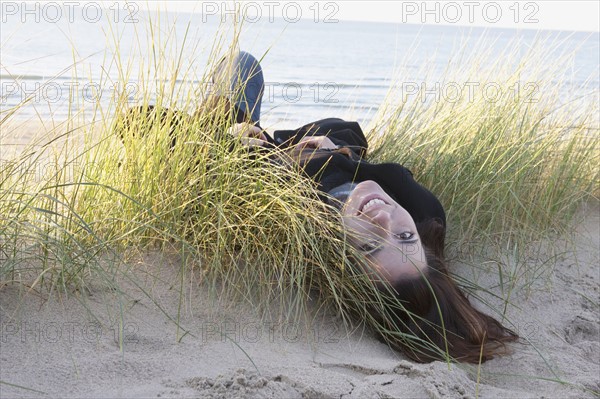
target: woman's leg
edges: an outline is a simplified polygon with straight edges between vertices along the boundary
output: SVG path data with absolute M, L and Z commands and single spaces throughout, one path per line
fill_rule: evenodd
M 262 69 L 257 59 L 250 53 L 243 51 L 239 51 L 233 56 L 231 60 L 224 58 L 217 67 L 212 79 L 217 85 L 229 85 L 228 90 L 221 94 L 226 96 L 234 107 L 234 113 L 237 123 L 248 122 L 258 126 L 260 119 L 261 102 L 264 91 L 264 81 Z

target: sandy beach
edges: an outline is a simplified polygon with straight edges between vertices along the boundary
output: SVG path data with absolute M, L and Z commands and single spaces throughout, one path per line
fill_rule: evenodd
M 548 252 L 532 258 L 530 262 L 553 262 L 554 273 L 549 284 L 545 279 L 537 286 L 515 290 L 507 314 L 522 339 L 512 347 L 512 354 L 491 360 L 480 367 L 440 362 L 425 364 L 414 363 L 378 340 L 369 330 L 358 326 L 349 331 L 335 314 L 321 315 L 310 324 L 281 322 L 275 315 L 270 319 L 260 318 L 249 306 L 214 302 L 195 276 L 180 277 L 177 257 L 164 253 L 146 253 L 131 260 L 129 271 L 117 279 L 124 292 L 122 296 L 100 284 L 84 292 L 29 292 L 25 285 L 9 284 L 0 287 L 0 398 L 50 397 L 75 398 L 230 398 L 476 398 L 571 398 L 594 397 L 600 394 L 600 316 L 599 312 L 600 216 L 597 203 L 581 206 L 573 236 L 543 244 Z M 498 293 L 496 272 L 478 274 L 478 283 Z M 468 279 L 473 277 L 471 267 L 453 261 L 450 266 L 456 273 Z M 497 300 L 489 298 L 491 304 L 502 307 Z
M 2 2 L 0 126 L 0 398 L 261 398 L 600 399 L 600 134 L 598 2 L 265 2 L 185 2 Z M 374 259 L 375 269 L 403 279 L 406 265 L 445 270 L 431 254 L 442 255 L 432 244 L 444 242 L 448 268 L 473 305 L 519 335 L 506 354 L 477 365 L 445 362 L 416 363 L 376 335 L 392 325 L 373 316 L 373 293 L 355 280 L 359 255 Z M 256 148 L 249 151 L 226 131 L 231 115 L 269 132 L 292 129 L 326 117 L 358 122 L 362 134 L 344 126 L 341 144 L 321 140 L 323 151 L 288 151 L 304 162 L 317 153 L 312 182 L 299 175 L 295 157 Z M 441 314 L 445 332 L 464 328 L 469 359 L 476 357 L 483 338 L 494 341 L 494 327 L 478 328 L 478 318 L 455 318 L 454 308 L 466 314 L 463 297 L 444 314 L 437 298 L 458 298 L 453 286 L 413 313 L 432 320 Z M 312 188 L 345 197 L 346 183 L 377 181 L 381 190 L 359 196 L 333 218 Z M 229 61 L 238 49 L 254 54 L 264 70 L 264 88 L 254 66 L 239 70 Z M 405 212 L 387 226 L 373 226 L 378 208 Z M 291 311 L 276 297 L 300 292 Z M 401 163 L 434 198 L 415 185 L 406 170 L 380 164 Z M 397 293 L 423 293 L 400 280 Z M 374 255 L 392 242 L 395 247 L 379 260 Z M 241 302 L 219 294 L 219 283 Z M 236 84 L 245 83 L 244 98 L 237 96 Z M 344 319 L 353 311 L 367 321 Z M 275 136 L 280 150 L 290 142 Z M 351 231 L 360 215 L 363 227 Z

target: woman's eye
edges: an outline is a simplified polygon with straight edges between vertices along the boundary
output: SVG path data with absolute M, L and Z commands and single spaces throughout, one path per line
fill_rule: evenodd
M 359 250 L 364 253 L 368 253 L 372 252 L 378 248 L 377 243 L 378 242 L 370 242 L 364 244 L 359 247 Z
M 414 236 L 414 234 L 410 232 L 401 232 L 403 233 L 396 234 L 396 238 L 404 241 L 412 239 Z

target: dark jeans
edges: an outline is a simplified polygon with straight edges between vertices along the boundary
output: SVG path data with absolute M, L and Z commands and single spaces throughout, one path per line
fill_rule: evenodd
M 258 126 L 260 121 L 261 102 L 264 91 L 264 81 L 262 69 L 257 59 L 250 53 L 243 51 L 238 51 L 231 59 L 225 58 L 221 60 L 212 78 L 213 82 L 219 84 L 225 82 L 230 82 L 226 93 L 220 93 L 227 97 L 236 109 L 237 118 L 236 122 L 248 121 Z

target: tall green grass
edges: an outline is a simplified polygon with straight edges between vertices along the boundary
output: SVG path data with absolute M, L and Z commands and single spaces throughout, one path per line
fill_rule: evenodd
M 413 86 L 399 78 L 396 86 L 392 87 L 369 132 L 369 140 L 373 147 L 370 156 L 373 161 L 401 162 L 413 171 L 415 178 L 439 197 L 447 212 L 449 229 L 449 255 L 463 261 L 482 256 L 500 264 L 499 281 L 518 281 L 521 286 L 529 287 L 537 280 L 552 273 L 552 262 L 527 262 L 539 255 L 540 242 L 558 236 L 562 242 L 571 228 L 576 209 L 586 200 L 597 200 L 600 193 L 598 163 L 600 157 L 598 103 L 598 89 L 589 89 L 570 96 L 566 81 L 575 55 L 560 52 L 562 41 L 540 40 L 522 55 L 523 42 L 512 42 L 500 52 L 491 53 L 491 47 L 481 44 L 458 53 L 448 64 L 436 82 Z M 508 253 L 513 262 L 502 262 Z M 509 266 L 515 261 L 519 264 L 515 269 Z
M 201 76 L 184 61 L 201 49 L 186 35 L 180 44 L 174 39 L 172 30 L 150 29 L 138 39 L 152 57 L 142 59 L 120 59 L 118 32 L 109 33 L 109 46 L 114 46 L 114 58 L 107 60 L 123 81 L 136 80 L 140 88 L 136 102 L 139 112 L 129 112 L 128 92 L 119 92 L 107 108 L 94 103 L 92 120 L 81 120 L 74 112 L 70 120 L 52 130 L 53 140 L 32 144 L 4 166 L 0 179 L 0 285 L 20 284 L 30 289 L 69 292 L 100 282 L 114 288 L 125 278 L 130 280 L 135 257 L 154 249 L 178 257 L 182 294 L 184 277 L 194 273 L 200 286 L 221 298 L 246 301 L 265 311 L 275 307 L 278 318 L 298 320 L 314 297 L 340 312 L 347 322 L 357 316 L 376 330 L 384 328 L 369 314 L 368 307 L 381 305 L 382 296 L 365 277 L 351 272 L 350 255 L 357 256 L 346 243 L 340 218 L 319 200 L 314 185 L 297 170 L 274 163 L 268 154 L 254 153 L 225 133 L 231 122 L 224 106 L 202 107 L 199 92 L 184 90 L 174 82 L 208 81 L 220 57 L 236 48 L 239 31 L 235 29 L 231 43 L 218 33 Z M 542 54 L 532 53 L 521 58 L 513 53 L 492 56 L 499 62 L 483 63 L 484 48 L 472 57 L 452 59 L 443 81 L 496 82 L 506 94 L 494 100 L 465 98 L 460 101 L 415 101 L 392 89 L 381 111 L 369 128 L 370 160 L 401 162 L 414 171 L 417 180 L 439 196 L 448 212 L 450 255 L 462 261 L 477 248 L 487 248 L 486 256 L 498 259 L 542 238 L 567 229 L 578 204 L 597 195 L 598 129 L 596 91 L 576 114 L 560 99 L 561 87 L 552 79 L 564 66 L 563 60 L 547 63 Z M 512 269 L 498 267 L 500 293 L 505 305 L 496 312 L 504 315 L 518 280 L 524 275 L 529 283 L 552 269 L 552 265 L 523 263 Z M 513 86 L 525 76 L 539 88 L 539 99 L 511 95 Z M 17 108 L 4 113 L 1 123 L 6 127 L 19 116 Z M 42 165 L 52 165 L 41 177 L 32 172 Z M 132 76 L 132 63 L 141 61 L 139 76 Z M 472 283 L 468 288 L 474 292 L 485 289 Z M 536 70 L 535 65 L 552 65 L 548 70 Z M 158 113 L 171 110 L 162 121 Z

